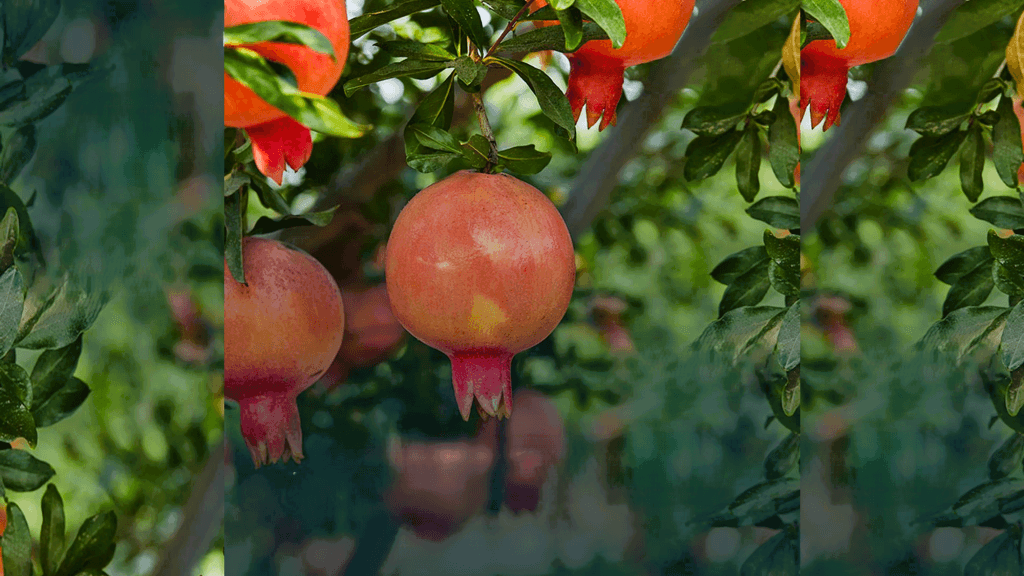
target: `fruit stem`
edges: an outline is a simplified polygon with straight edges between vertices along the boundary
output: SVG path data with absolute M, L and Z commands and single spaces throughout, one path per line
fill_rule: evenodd
M 484 58 L 491 56 L 494 51 L 505 38 L 515 27 L 523 16 L 525 16 L 529 9 L 531 2 L 527 2 L 519 11 L 509 23 L 497 39 L 487 51 Z
M 491 126 L 487 117 L 483 102 L 480 93 L 471 94 L 477 119 L 480 125 L 482 135 L 488 140 L 489 148 L 487 163 L 482 171 L 486 174 L 492 173 L 493 169 L 498 163 L 496 140 Z

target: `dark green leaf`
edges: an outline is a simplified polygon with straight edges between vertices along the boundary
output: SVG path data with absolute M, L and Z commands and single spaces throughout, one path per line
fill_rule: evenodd
M 982 176 L 985 160 L 985 143 L 982 133 L 982 128 L 976 125 L 970 129 L 968 138 L 962 149 L 960 157 L 960 176 L 961 186 L 966 196 L 972 202 L 976 202 L 983 191 L 983 180 Z
M 426 124 L 445 131 L 450 128 L 454 109 L 455 93 L 454 86 L 455 74 L 450 74 L 446 79 L 440 82 L 438 86 L 422 99 L 408 124 Z
M 684 176 L 687 181 L 702 180 L 716 174 L 722 167 L 727 159 L 737 147 L 743 138 L 743 131 L 733 130 L 718 136 L 699 136 L 688 144 L 685 155 Z
M 786 268 L 796 271 L 799 269 L 800 251 L 800 236 L 793 234 L 788 234 L 782 237 L 778 237 L 769 230 L 766 230 L 763 235 L 763 239 L 768 256 L 778 264 Z
M 788 196 L 771 196 L 760 199 L 745 210 L 751 217 L 764 222 L 775 228 L 791 230 L 798 229 L 800 225 L 799 214 L 799 205 L 796 199 Z
M 788 188 L 796 187 L 795 176 L 795 171 L 800 161 L 800 151 L 798 141 L 797 124 L 790 113 L 788 107 L 788 98 L 776 98 L 775 111 L 776 119 L 770 124 L 768 132 L 769 156 L 769 161 L 776 177 L 782 185 Z
M 942 282 L 949 285 L 955 284 L 958 279 L 992 258 L 988 246 L 979 246 L 959 253 L 951 257 L 938 268 L 934 275 Z
M 482 22 L 473 0 L 441 0 L 441 4 L 445 12 L 455 20 L 468 34 L 473 43 L 482 50 L 486 50 L 490 45 L 489 39 L 484 30 Z
M 271 218 L 267 216 L 261 216 L 254 225 L 250 233 L 253 235 L 261 235 L 268 234 L 289 228 L 313 225 L 319 227 L 323 227 L 330 223 L 334 216 L 337 206 L 330 209 L 318 212 L 311 212 L 295 215 L 286 215 L 276 218 Z
M 467 92 L 476 93 L 480 90 L 481 84 L 485 77 L 488 70 L 486 65 L 474 61 L 468 56 L 461 56 L 454 62 L 455 72 L 460 84 Z
M 787 310 L 784 308 L 768 306 L 756 306 L 739 308 L 728 313 L 708 326 L 694 345 L 699 349 L 711 350 L 730 357 L 731 361 L 735 362 L 751 348 L 763 342 L 768 334 L 778 326 Z M 776 342 L 772 340 L 765 343 L 774 348 Z
M 544 72 L 532 66 L 522 62 L 508 59 L 495 57 L 493 60 L 516 74 L 525 81 L 536 96 L 542 112 L 558 126 L 566 130 L 569 134 L 569 140 L 575 140 L 575 122 L 571 108 L 565 95 Z
M 943 352 L 952 353 L 959 359 L 981 339 L 998 327 L 1003 325 L 1006 315 L 1010 312 L 1005 307 L 993 306 L 980 306 L 963 308 L 956 310 L 932 326 L 918 344 L 923 349 L 936 349 Z
M 393 40 L 395 41 L 381 42 L 378 46 L 388 53 L 396 57 L 406 57 L 420 60 L 442 62 L 446 62 L 454 60 L 458 57 L 439 44 L 424 43 L 408 40 Z
M 798 538 L 793 536 L 791 529 L 787 527 L 754 550 L 743 563 L 740 569 L 740 576 L 779 576 L 799 574 L 799 545 Z
M 37 143 L 35 137 L 35 126 L 30 124 L 16 129 L 3 130 L 3 136 L 2 149 L 0 149 L 0 182 L 11 183 L 30 160 L 36 151 Z
M 939 137 L 925 136 L 914 142 L 909 152 L 910 160 L 908 168 L 908 178 L 913 182 L 925 180 L 936 176 L 943 171 L 951 159 L 956 153 L 967 138 L 967 132 L 958 130 Z
M 731 281 L 723 296 L 719 306 L 719 317 L 723 317 L 728 313 L 738 308 L 758 305 L 767 293 L 771 285 L 768 273 L 768 259 L 765 258 Z
M 757 30 L 761 27 L 772 23 L 784 16 L 787 16 L 800 7 L 800 0 L 762 0 L 758 1 L 746 1 L 731 9 L 722 23 L 716 30 L 712 39 L 714 43 L 725 43 L 748 35 Z
M 1004 531 L 987 543 L 969 560 L 964 569 L 964 576 L 1016 576 L 1022 573 L 1020 550 L 1020 531 L 1018 527 Z M 968 6 L 976 3 L 967 3 Z
M 800 454 L 800 436 L 794 433 L 790 433 L 769 453 L 764 462 L 765 477 L 769 480 L 780 478 L 788 474 L 798 466 Z
M 243 284 L 245 283 L 244 272 L 242 243 L 244 234 L 244 215 L 247 208 L 247 202 L 243 204 L 242 199 L 245 195 L 243 187 L 239 192 L 225 198 L 225 225 L 226 229 L 225 248 L 225 257 L 226 265 L 235 281 Z
M 37 427 L 45 427 L 56 423 L 74 413 L 86 400 L 90 392 L 89 386 L 79 379 L 72 377 L 60 388 L 40 404 L 31 410 Z
M 225 73 L 248 88 L 265 101 L 284 112 L 304 126 L 321 133 L 344 138 L 357 138 L 370 128 L 356 124 L 344 116 L 336 102 L 328 98 L 300 92 L 298 88 L 276 73 L 261 55 L 249 49 L 225 47 L 224 52 Z M 346 83 L 346 95 L 350 93 Z
M 5 576 L 33 576 L 32 565 L 32 538 L 26 518 L 18 505 L 10 501 L 7 505 L 7 526 L 0 541 L 0 548 L 2 548 L 2 560 Z
M 682 128 L 687 129 L 701 136 L 717 136 L 738 128 L 740 122 L 746 118 L 747 114 L 746 108 L 737 108 L 737 106 L 721 106 L 715 107 L 706 106 L 695 108 L 689 111 L 684 118 Z
M 1015 234 L 1005 238 L 996 233 L 993 229 L 988 232 L 988 241 L 990 250 L 993 257 L 1001 264 L 1012 272 L 1024 277 L 1024 235 Z
M 22 255 L 28 253 L 34 253 L 42 262 L 42 250 L 40 242 L 34 231 L 26 206 L 19 196 L 5 184 L 0 183 L 0 212 L 6 213 L 11 207 L 17 212 L 18 241 L 15 254 Z M 0 242 L 4 242 L 4 238 L 0 238 Z
M 63 348 L 44 351 L 37 359 L 31 374 L 31 380 L 33 384 L 33 400 L 31 406 L 33 412 L 66 385 L 74 373 L 81 355 L 82 347 L 82 337 L 81 336 Z
M 56 576 L 73 576 L 84 570 L 92 569 L 97 570 L 104 568 L 111 560 L 115 549 L 116 517 L 113 512 L 107 512 L 90 517 L 84 522 L 68 549 L 64 558 L 56 572 Z
M 955 310 L 971 306 L 979 306 L 985 302 L 995 286 L 992 274 L 992 267 L 994 262 L 991 258 L 981 262 L 977 267 L 963 275 L 953 284 L 948 292 L 943 304 L 943 316 L 945 317 Z
M 580 47 L 584 40 L 582 15 L 578 9 L 570 7 L 574 1 L 570 0 L 561 4 L 567 4 L 564 8 L 560 6 L 555 6 L 558 18 L 561 25 L 560 27 L 564 34 L 564 47 L 566 51 L 570 52 L 574 51 Z
M 1002 97 L 997 110 L 1000 119 L 993 127 L 992 132 L 994 164 L 1001 179 L 1007 186 L 1016 187 L 1019 168 L 1024 161 L 1024 150 L 1022 144 L 1020 124 L 1009 98 Z M 1024 212 L 1019 202 L 1018 209 Z
M 345 96 L 350 96 L 358 89 L 383 80 L 392 78 L 432 76 L 455 64 L 407 59 L 386 65 L 374 72 L 348 81 L 344 86 Z
M 496 49 L 494 53 L 514 54 L 550 50 L 562 52 L 570 52 L 567 46 L 563 28 L 559 26 L 550 26 L 535 29 L 515 37 L 504 40 Z M 604 40 L 608 37 L 597 25 L 591 22 L 583 22 L 581 29 L 581 43 L 597 40 Z
M 511 20 L 516 17 L 525 4 L 525 0 L 481 0 L 483 4 L 490 8 L 494 12 L 506 20 Z M 543 11 L 551 11 L 550 7 L 545 7 Z M 528 15 L 527 17 L 522 19 L 528 19 Z
M 109 293 L 97 290 L 70 275 L 65 275 L 58 285 L 47 290 L 29 291 L 24 307 L 23 315 L 16 346 L 31 349 L 51 349 L 62 348 L 74 342 L 94 321 L 109 298 Z
M 771 285 L 777 292 L 787 296 L 796 296 L 800 294 L 799 274 L 772 261 L 769 263 L 768 274 Z
M 938 137 L 958 129 L 971 115 L 969 112 L 964 112 L 962 106 L 942 107 L 930 106 L 916 109 L 908 116 L 905 128 L 913 130 L 924 136 Z
M 627 32 L 621 10 L 615 0 L 576 0 L 575 6 L 604 30 L 610 39 L 614 48 L 621 48 L 625 40 Z
M 800 331 L 801 321 L 801 315 L 800 304 L 797 302 L 790 306 L 780 324 L 777 347 L 779 364 L 788 372 L 793 370 L 800 365 L 801 357 L 801 335 Z
M 752 202 L 760 190 L 759 173 L 762 153 L 760 135 L 756 126 L 751 125 L 745 131 L 742 139 L 736 148 L 736 179 L 739 192 L 746 201 Z
M 408 0 L 398 2 L 382 10 L 365 13 L 349 21 L 352 42 L 377 27 L 414 13 L 430 9 L 440 4 L 440 0 Z
M 7 208 L 4 218 L 0 222 L 0 273 L 6 272 L 14 263 L 14 257 L 17 247 L 19 236 L 19 220 L 17 212 L 14 208 Z
M 6 0 L 0 6 L 3 11 L 4 58 L 7 59 L 9 48 L 12 61 L 19 58 L 27 52 L 42 39 L 56 20 L 61 10 L 61 0 Z
M 306 46 L 313 51 L 331 56 L 332 60 L 336 60 L 336 55 L 329 39 L 322 33 L 316 29 L 301 23 L 288 21 L 261 21 L 224 28 L 223 33 L 223 39 L 224 45 L 233 45 L 254 44 L 264 42 L 273 42 Z
M 27 407 L 32 406 L 32 388 L 30 376 L 27 371 L 12 360 L 9 362 L 5 361 L 0 363 L 0 386 L 13 394 Z
M 1024 404 L 1024 379 L 1011 380 L 1006 392 L 1005 402 L 1007 413 L 1012 417 L 1017 416 Z
M 12 266 L 0 275 L 0 355 L 6 354 L 12 347 L 17 337 L 24 306 L 24 289 L 22 277 L 19 268 Z
M 763 245 L 759 245 L 742 250 L 727 257 L 711 271 L 711 277 L 718 282 L 728 285 L 750 270 L 767 262 L 768 256 Z
M 55 472 L 49 464 L 37 459 L 24 450 L 0 450 L 0 477 L 7 489 L 18 492 L 28 492 L 36 490 L 46 484 L 53 476 Z
M 1024 302 L 1019 302 L 1013 309 L 1007 317 L 1002 337 L 1001 349 L 1003 362 L 1011 373 L 1024 365 Z
M 58 77 L 49 85 L 30 92 L 27 98 L 16 102 L 0 112 L 0 126 L 21 127 L 38 121 L 55 112 L 71 93 L 73 89 L 72 83 L 64 77 Z
M 225 175 L 224 194 L 225 197 L 229 196 L 235 193 L 243 186 L 249 185 L 252 181 L 249 175 L 244 172 L 233 171 L 226 176 Z
M 1019 10 L 1024 4 L 1024 0 L 988 0 L 984 2 L 966 2 L 956 8 L 935 37 L 935 43 L 948 43 L 969 36 Z
M 745 491 L 735 498 L 729 506 L 730 511 L 740 520 L 739 526 L 754 525 L 776 514 L 778 500 L 788 499 L 793 491 L 799 491 L 800 479 L 783 477 L 778 479 L 762 482 Z
M 1019 198 L 1011 196 L 993 196 L 983 200 L 970 208 L 970 213 L 977 218 L 988 222 L 1000 228 L 1007 229 L 1017 229 L 1024 228 L 1024 205 Z M 1016 171 L 1013 176 L 1016 178 Z
M 42 500 L 42 524 L 40 540 L 40 563 L 42 567 L 44 576 L 52 576 L 56 571 L 64 551 L 66 536 L 63 500 L 54 484 L 48 484 Z
M 1011 296 L 1011 303 L 1013 297 L 1024 298 L 1024 276 L 1020 276 L 998 262 L 995 262 L 993 269 L 993 279 L 995 283 L 995 287 L 1005 294 Z
M 462 144 L 463 157 L 472 168 L 478 169 L 482 169 L 488 164 L 490 151 L 490 145 L 486 138 L 479 134 L 474 134 L 467 143 Z
M 449 133 L 429 125 L 411 124 L 407 126 L 406 131 L 412 133 L 423 147 L 433 150 L 458 154 L 461 150 L 459 141 Z
M 0 388 L 0 441 L 11 443 L 18 438 L 25 438 L 33 448 L 37 441 L 37 433 L 31 413 L 23 401 L 16 396 L 14 391 L 6 388 Z M 17 485 L 13 485 L 7 482 L 7 478 L 3 469 L 2 455 L 9 452 L 21 452 L 16 450 L 0 451 L 0 477 L 11 490 L 18 491 Z
M 806 13 L 816 21 L 820 23 L 828 30 L 835 42 L 837 48 L 841 49 L 845 47 L 849 40 L 850 34 L 849 24 L 845 10 L 838 0 L 803 0 L 801 6 Z
M 525 146 L 520 146 L 498 151 L 498 157 L 500 164 L 513 172 L 524 175 L 530 175 L 535 174 L 541 171 L 547 166 L 551 159 L 551 154 L 537 150 L 532 144 Z
M 462 158 L 462 154 L 457 154 L 443 152 L 439 153 L 431 153 L 411 155 L 407 155 L 406 162 L 412 168 L 420 172 L 427 173 L 433 172 L 447 168 L 452 163 Z

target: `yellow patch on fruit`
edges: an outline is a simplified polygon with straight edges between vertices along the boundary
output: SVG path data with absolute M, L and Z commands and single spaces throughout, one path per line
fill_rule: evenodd
M 496 329 L 507 321 L 507 317 L 503 309 L 493 300 L 481 294 L 478 293 L 473 296 L 473 301 L 470 313 L 469 326 L 471 331 L 477 333 L 488 336 L 493 335 Z

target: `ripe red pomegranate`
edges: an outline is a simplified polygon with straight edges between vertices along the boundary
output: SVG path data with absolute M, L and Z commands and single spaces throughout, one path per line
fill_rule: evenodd
M 256 465 L 302 458 L 301 431 L 295 397 L 324 374 L 337 352 L 343 339 L 344 313 L 340 291 L 326 270 L 312 257 L 277 241 L 250 237 L 243 240 L 243 256 L 246 284 L 237 283 L 225 266 L 225 314 L 224 323 L 225 357 L 224 378 L 225 396 L 239 402 L 242 432 Z
M 410 442 L 389 453 L 389 459 L 396 476 L 392 485 L 385 494 L 384 501 L 389 511 L 396 520 L 411 527 L 418 537 L 434 541 L 442 541 L 458 531 L 469 519 L 482 510 L 488 500 L 490 476 L 495 457 L 492 434 L 469 439 L 444 442 Z
M 382 283 L 371 287 L 355 287 L 341 290 L 346 313 L 345 320 L 345 334 L 337 359 L 351 367 L 361 367 L 372 366 L 384 360 L 399 348 L 403 342 L 406 332 L 393 313 L 389 302 L 386 285 Z
M 516 412 L 508 421 L 506 454 L 509 466 L 505 484 L 505 504 L 514 512 L 535 511 L 538 506 L 541 489 L 552 469 L 563 460 L 565 453 L 565 431 L 561 416 L 553 403 L 543 394 L 530 390 L 520 390 L 515 395 Z
M 612 352 L 633 352 L 635 348 L 629 332 L 623 324 L 621 314 L 627 310 L 628 304 L 619 298 L 604 296 L 594 298 L 591 302 L 591 314 L 602 339 L 608 345 Z
M 588 127 L 592 127 L 600 120 L 599 131 L 616 122 L 616 106 L 621 98 L 625 68 L 663 58 L 671 53 L 686 27 L 694 9 L 694 0 L 673 0 L 669 2 L 654 0 L 615 0 L 622 13 L 627 33 L 622 48 L 615 49 L 610 40 L 596 40 L 587 42 L 575 52 L 568 55 L 571 66 L 567 95 L 577 121 L 586 105 Z M 531 12 L 547 5 L 547 0 L 534 0 Z M 557 25 L 558 21 L 548 21 L 537 25 Z
M 839 122 L 840 108 L 846 94 L 847 76 L 850 68 L 884 59 L 892 55 L 898 48 L 915 17 L 919 0 L 839 0 L 847 14 L 850 27 L 850 40 L 843 49 L 837 49 L 834 39 L 812 41 L 801 50 L 801 63 L 800 96 L 801 116 L 810 106 L 812 128 L 825 120 L 823 131 Z
M 1014 111 L 1018 119 L 1020 125 L 1022 138 L 1022 143 L 1024 143 L 1024 108 L 1021 99 L 1015 97 L 1012 101 Z M 1024 184 L 1024 163 L 1022 163 L 1018 170 L 1018 183 Z
M 316 52 L 302 45 L 271 42 L 243 45 L 269 60 L 286 65 L 294 74 L 300 91 L 325 96 L 339 80 L 347 59 L 349 47 L 349 27 L 344 0 L 225 0 L 225 27 L 267 21 L 283 20 L 307 25 L 323 33 L 331 42 L 334 52 L 334 59 L 329 55 Z M 225 126 L 246 129 L 252 142 L 255 161 L 259 170 L 280 185 L 286 164 L 297 170 L 307 161 L 312 151 L 311 135 L 309 130 L 225 74 L 224 100 Z
M 395 316 L 413 336 L 446 354 L 451 360 L 455 395 L 462 417 L 467 420 L 476 397 L 481 416 L 510 416 L 512 409 L 510 365 L 513 355 L 539 343 L 553 331 L 567 310 L 575 279 L 575 258 L 570 235 L 554 204 L 537 189 L 508 175 L 462 171 L 434 184 L 417 194 L 400 213 L 388 240 L 385 267 L 387 290 Z

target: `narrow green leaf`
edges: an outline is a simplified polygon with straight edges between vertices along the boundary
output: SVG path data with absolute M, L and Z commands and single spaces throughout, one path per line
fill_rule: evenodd
M 537 150 L 534 145 L 527 145 L 497 151 L 498 157 L 500 164 L 513 172 L 524 175 L 530 175 L 538 173 L 544 169 L 549 163 L 551 159 L 551 154 Z
M 21 127 L 38 121 L 48 116 L 54 112 L 62 105 L 73 89 L 72 83 L 67 78 L 59 77 L 54 80 L 52 84 L 41 89 L 31 92 L 26 99 L 16 102 L 0 112 L 0 126 Z
M 436 7 L 440 4 L 440 0 L 408 0 L 398 2 L 382 10 L 365 13 L 349 21 L 351 41 L 356 40 L 372 30 L 380 26 L 409 15 Z
M 967 132 L 958 130 L 939 137 L 923 137 L 914 142 L 909 153 L 908 178 L 913 182 L 929 179 L 941 173 L 968 137 Z
M 710 274 L 713 279 L 720 283 L 728 285 L 754 267 L 767 262 L 768 256 L 763 245 L 758 245 L 737 252 L 728 256 L 712 270 Z
M 621 48 L 625 41 L 627 32 L 621 10 L 615 0 L 576 0 L 575 5 L 582 13 L 600 26 L 608 35 L 614 48 Z
M 1009 187 L 1016 187 L 1019 168 L 1024 161 L 1024 148 L 1022 144 L 1020 125 L 1019 121 L 1013 109 L 1012 102 L 1008 97 L 1002 97 L 997 110 L 1000 120 L 992 127 L 993 157 L 995 166 L 1002 181 Z
M 800 436 L 794 433 L 790 433 L 769 453 L 764 462 L 765 477 L 769 480 L 780 478 L 786 475 L 797 467 L 799 463 L 800 449 Z
M 3 136 L 2 149 L 0 149 L 0 182 L 10 183 L 17 177 L 33 156 L 36 150 L 37 144 L 35 136 L 35 125 L 29 124 L 16 129 L 3 130 Z
M 795 171 L 800 161 L 800 151 L 798 142 L 797 125 L 788 108 L 788 99 L 780 97 L 776 99 L 774 111 L 776 116 L 775 120 L 770 124 L 768 132 L 769 161 L 776 177 L 783 186 L 791 189 L 796 186 L 795 177 Z
M 244 195 L 244 188 L 237 193 L 225 198 L 225 224 L 226 228 L 225 249 L 225 255 L 226 265 L 235 281 L 244 284 L 245 280 L 244 275 L 242 242 L 244 234 L 244 213 L 247 207 L 241 200 Z
M 54 350 L 46 350 L 39 356 L 34 365 L 31 374 L 31 380 L 33 384 L 33 398 L 31 406 L 33 412 L 47 402 L 65 386 L 73 375 L 77 366 L 82 350 L 82 338 L 80 335 L 76 340 L 62 348 Z
M 849 40 L 850 34 L 849 22 L 845 10 L 838 0 L 803 0 L 801 6 L 806 13 L 815 20 L 823 25 L 830 33 L 835 42 L 837 48 L 844 49 Z
M 480 15 L 477 11 L 474 0 L 441 0 L 441 5 L 446 13 L 460 25 L 468 34 L 473 43 L 482 50 L 489 48 L 490 43 L 489 39 L 484 30 Z
M 454 67 L 454 62 L 450 63 L 445 62 L 423 61 L 408 59 L 386 65 L 374 72 L 348 81 L 344 86 L 345 96 L 350 96 L 357 90 L 363 87 L 386 79 L 408 77 L 424 78 L 435 75 L 450 67 Z
M 971 115 L 969 111 L 965 112 L 962 105 L 955 105 L 951 107 L 932 106 L 919 108 L 915 110 L 908 116 L 905 128 L 913 130 L 924 136 L 937 137 L 945 135 L 959 128 Z
M 107 512 L 90 517 L 84 522 L 68 549 L 63 560 L 56 572 L 56 576 L 73 576 L 84 570 L 99 570 L 105 567 L 111 560 L 114 552 L 117 520 L 113 512 Z
M 412 133 L 420 143 L 424 147 L 428 149 L 456 154 L 461 154 L 461 149 L 459 141 L 453 136 L 447 132 L 429 125 L 419 124 L 411 124 L 406 127 L 406 131 Z
M 771 286 L 768 270 L 769 260 L 766 258 L 759 261 L 742 274 L 732 280 L 722 297 L 719 306 L 719 314 L 720 318 L 732 311 L 742 307 L 755 306 L 761 302 Z
M 6 209 L 5 217 L 0 221 L 0 273 L 6 272 L 14 263 L 14 256 L 16 251 L 19 238 L 19 220 L 17 210 L 12 207 Z
M 695 108 L 689 111 L 684 118 L 682 128 L 687 129 L 701 136 L 718 136 L 730 131 L 738 129 L 740 122 L 746 118 L 747 114 L 746 106 L 727 105 L 725 106 L 704 106 Z
M 976 268 L 991 258 L 991 254 L 988 246 L 979 246 L 959 253 L 951 257 L 938 268 L 934 275 L 942 282 L 949 285 L 955 284 L 958 279 Z
M 535 29 L 517 36 L 505 40 L 496 48 L 495 53 L 508 54 L 514 54 L 553 50 L 561 52 L 571 52 L 568 46 L 563 27 L 559 26 L 548 26 Z M 593 40 L 607 40 L 608 36 L 598 25 L 591 22 L 583 22 L 581 29 L 581 45 Z
M 312 226 L 323 227 L 330 223 L 333 218 L 336 211 L 337 207 L 326 210 L 317 212 L 311 212 L 295 215 L 290 214 L 275 218 L 271 218 L 267 216 L 261 216 L 254 225 L 250 233 L 253 235 L 263 235 L 290 228 L 314 225 Z
M 983 191 L 983 181 L 982 177 L 985 160 L 985 145 L 981 126 L 975 125 L 969 132 L 968 139 L 961 152 L 960 161 L 960 176 L 961 186 L 968 199 L 972 202 L 976 202 Z
M 40 563 L 42 567 L 44 576 L 53 576 L 56 572 L 64 551 L 66 536 L 64 508 L 62 498 L 54 484 L 48 484 L 42 500 L 42 523 L 40 541 Z
M 87 384 L 77 378 L 73 377 L 68 379 L 66 383 L 47 398 L 31 410 L 37 427 L 40 428 L 52 425 L 66 418 L 72 414 L 83 404 L 90 394 L 90 389 Z
M 22 277 L 19 269 L 15 266 L 10 266 L 0 276 L 0 356 L 7 353 L 12 347 L 17 337 L 24 308 L 24 289 Z
M 224 45 L 235 45 L 254 44 L 264 42 L 273 42 L 306 46 L 313 51 L 331 56 L 332 60 L 336 60 L 336 55 L 329 39 L 322 33 L 316 29 L 301 23 L 288 21 L 262 21 L 229 27 L 225 27 L 223 31 Z
M 779 362 L 783 369 L 788 372 L 800 365 L 801 359 L 801 336 L 800 332 L 801 318 L 801 311 L 799 301 L 789 307 L 781 322 L 778 337 L 777 350 Z
M 1024 366 L 1024 302 L 1020 302 L 1013 309 L 1007 317 L 1002 337 L 1001 349 L 1003 362 L 1011 372 Z
M 26 53 L 43 38 L 56 20 L 61 10 L 61 0 L 6 0 L 0 7 L 2 9 L 5 52 L 5 59 L 9 55 L 11 61 L 18 59 Z M 7 48 L 11 50 L 11 54 L 7 54 Z
M 988 222 L 999 228 L 1008 229 L 1019 229 L 1024 228 L 1024 204 L 1019 198 L 1011 196 L 992 196 L 983 200 L 970 208 L 970 213 L 977 218 Z M 1016 178 L 1016 171 L 1013 176 Z
M 5 576 L 33 576 L 32 567 L 32 538 L 26 518 L 18 505 L 10 501 L 7 505 L 7 526 L 0 541 L 0 548 L 2 548 L 2 560 Z
M 564 46 L 566 51 L 572 52 L 579 48 L 583 43 L 584 39 L 583 28 L 583 17 L 579 9 L 571 7 L 574 0 L 569 0 L 561 3 L 563 6 L 557 6 L 552 3 L 556 10 L 561 29 L 564 34 Z
M 575 140 L 575 122 L 571 108 L 566 97 L 546 73 L 526 63 L 503 58 L 493 57 L 492 60 L 515 73 L 525 81 L 537 98 L 540 107 L 545 116 L 552 120 L 555 124 L 569 132 L 569 140 Z
M 800 225 L 799 214 L 799 204 L 795 198 L 788 196 L 771 196 L 760 199 L 745 210 L 752 217 L 766 223 L 775 228 L 790 230 L 798 229 Z
M 0 477 L 7 489 L 18 492 L 30 492 L 36 490 L 46 484 L 53 476 L 55 472 L 49 464 L 37 459 L 24 450 L 0 450 Z
M 762 153 L 760 135 L 757 126 L 751 125 L 745 131 L 742 139 L 737 147 L 736 164 L 736 178 L 738 190 L 743 198 L 748 202 L 752 202 L 760 190 L 759 173 Z
M 737 147 L 743 138 L 743 132 L 738 130 L 732 130 L 718 136 L 700 136 L 689 143 L 685 152 L 684 177 L 689 181 L 702 180 L 714 175 L 721 169 L 727 159 Z
M 996 285 L 991 274 L 994 261 L 990 258 L 983 261 L 975 268 L 959 277 L 949 290 L 943 304 L 943 317 L 947 316 L 955 310 L 971 306 L 978 306 L 984 303 Z

